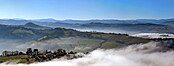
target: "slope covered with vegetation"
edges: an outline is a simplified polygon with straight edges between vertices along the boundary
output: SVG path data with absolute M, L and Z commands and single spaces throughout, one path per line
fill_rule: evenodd
M 135 37 L 132 37 L 126 34 L 118 34 L 110 33 L 92 32 L 81 32 L 76 30 L 70 29 L 61 28 L 47 29 L 43 30 L 33 29 L 26 28 L 19 26 L 18 26 L 0 25 L 0 39 L 11 39 L 20 40 L 24 43 L 19 46 L 16 46 L 16 48 L 22 47 L 24 49 L 28 47 L 41 48 L 44 50 L 46 48 L 51 50 L 53 50 L 59 48 L 70 50 L 80 51 L 84 52 L 85 51 L 91 51 L 98 48 L 106 48 L 104 49 L 116 48 L 125 46 L 133 44 L 145 43 L 149 42 L 149 40 Z M 42 47 L 46 47 L 44 48 Z M 50 47 L 52 48 L 49 48 Z

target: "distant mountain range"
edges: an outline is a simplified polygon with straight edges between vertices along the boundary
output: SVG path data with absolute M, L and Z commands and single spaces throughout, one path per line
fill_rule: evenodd
M 145 33 L 149 32 L 160 33 L 174 33 L 174 19 L 161 19 L 157 20 L 153 19 L 146 19 L 128 20 L 57 20 L 49 18 L 50 19 L 37 19 L 33 20 L 17 19 L 2 19 L 0 20 L 0 24 L 9 25 L 22 25 L 26 27 L 27 28 L 32 28 L 34 27 L 36 29 L 42 29 L 59 28 L 65 28 L 78 30 L 83 31 L 92 31 L 105 32 L 122 33 L 130 34 Z
M 71 19 L 67 20 L 58 20 L 50 18 L 46 19 L 32 19 L 28 20 L 24 19 L 17 18 L 13 19 L 0 19 L 0 24 L 9 24 L 14 25 L 16 21 L 16 24 L 24 24 L 28 22 L 55 22 L 53 23 L 57 22 L 66 23 L 75 24 L 79 23 L 77 24 L 84 24 L 94 22 L 95 22 L 99 23 L 97 22 L 102 23 L 126 23 L 127 25 L 127 23 L 131 24 L 144 23 L 151 23 L 158 24 L 162 24 L 168 22 L 166 23 L 173 22 L 174 20 L 174 18 L 168 19 L 142 19 L 128 20 L 121 20 L 111 19 L 107 19 L 99 20 L 101 19 L 89 20 L 69 20 Z
M 65 23 L 76 24 L 74 23 L 84 24 L 93 22 L 106 23 L 127 23 L 131 24 L 142 23 L 150 23 L 159 24 L 167 22 L 174 21 L 173 17 L 172 19 L 157 19 L 159 20 L 155 19 L 143 19 L 129 20 L 121 20 L 111 19 L 107 19 L 99 20 L 101 19 L 89 20 L 57 20 L 49 18 L 50 19 L 41 19 L 35 20 L 33 21 L 44 22 L 60 22 Z

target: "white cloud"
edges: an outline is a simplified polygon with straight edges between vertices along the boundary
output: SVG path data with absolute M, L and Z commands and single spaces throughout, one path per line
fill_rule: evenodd
M 156 51 L 152 52 L 150 51 L 161 49 L 161 48 L 157 46 L 159 45 L 155 45 L 159 43 L 157 43 L 151 42 L 151 43 L 135 45 L 132 45 L 128 47 L 117 50 L 114 49 L 110 50 L 105 50 L 99 49 L 94 51 L 82 58 L 75 59 L 71 60 L 60 59 L 56 59 L 52 61 L 47 62 L 43 62 L 30 64 L 8 64 L 8 65 L 4 63 L 2 64 L 0 64 L 0 66 L 174 66 L 174 62 L 173 64 L 174 58 L 174 52 L 172 51 L 164 52 L 160 52 Z

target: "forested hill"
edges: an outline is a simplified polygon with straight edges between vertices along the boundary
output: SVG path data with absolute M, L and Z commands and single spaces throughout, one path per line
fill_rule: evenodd
M 110 42 L 118 41 L 122 42 L 123 40 L 123 43 L 126 43 L 126 41 L 133 41 L 129 43 L 138 43 L 147 42 L 147 40 L 145 39 L 133 37 L 131 37 L 126 34 L 121 34 L 107 33 L 91 32 L 82 32 L 71 29 L 60 28 L 50 29 L 40 30 L 36 29 L 32 29 L 19 26 L 2 25 L 0 25 L 0 26 L 0 38 L 3 39 L 16 39 L 29 41 L 33 40 L 42 41 L 56 38 L 69 37 L 79 37 L 83 38 L 98 39 L 112 41 Z

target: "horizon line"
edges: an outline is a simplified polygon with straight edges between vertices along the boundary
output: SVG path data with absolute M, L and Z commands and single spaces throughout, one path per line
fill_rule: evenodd
M 60 20 L 157 20 L 170 19 L 174 19 L 174 17 L 172 18 L 142 18 L 128 19 L 124 19 L 110 18 L 98 18 L 84 19 L 72 19 L 66 18 L 68 19 L 63 19 L 49 18 L 0 18 L 0 19 L 5 20 L 11 20 L 9 19 L 16 20 L 36 20 L 47 19 Z

